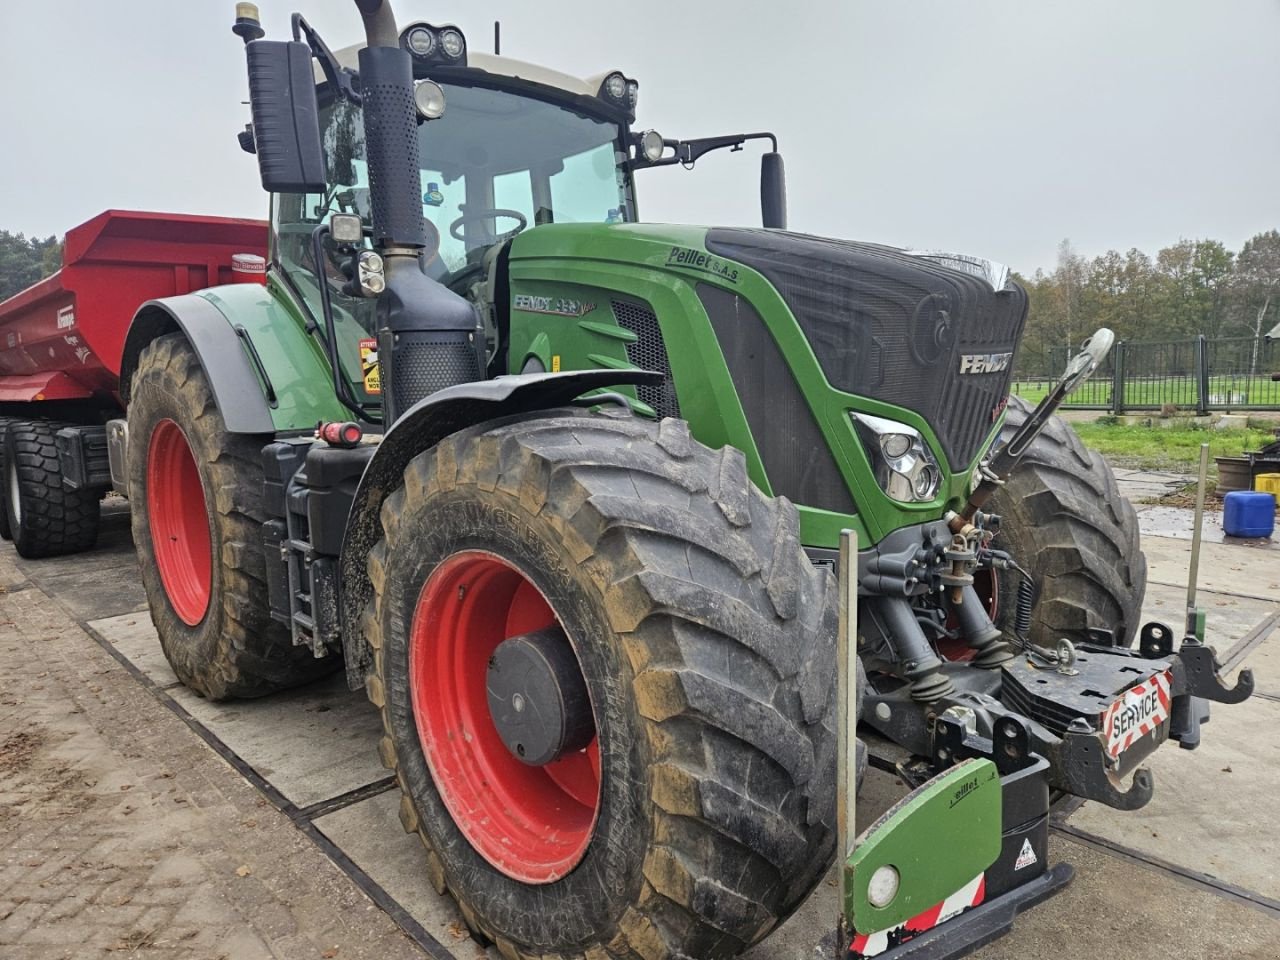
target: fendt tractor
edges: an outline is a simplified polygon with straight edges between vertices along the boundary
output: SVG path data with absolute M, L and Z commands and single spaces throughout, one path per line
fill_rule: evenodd
M 422 870 L 482 940 L 514 958 L 730 958 L 763 939 L 806 899 L 837 858 L 837 769 L 863 764 L 862 746 L 915 790 L 841 858 L 846 879 L 843 955 L 958 954 L 1000 933 L 1017 910 L 1055 892 L 1070 868 L 1048 866 L 1048 803 L 1066 794 L 1132 810 L 1153 796 L 1144 759 L 1167 740 L 1195 748 L 1209 701 L 1239 702 L 1253 690 L 1247 671 L 1228 689 L 1202 633 L 1139 622 L 1146 581 L 1135 518 L 1108 469 L 1052 412 L 1108 351 L 1111 334 L 1099 330 L 1035 411 L 1007 396 L 1028 299 L 1005 269 L 983 260 L 788 232 L 782 156 L 767 132 L 680 140 L 635 127 L 639 83 L 619 70 L 584 80 L 474 49 L 457 25 L 395 22 L 388 0 L 357 0 L 366 42 L 333 52 L 300 14 L 287 41 L 265 39 L 254 5 L 238 4 L 234 29 L 246 46 L 252 123 L 238 136 L 271 196 L 266 282 L 227 284 L 142 302 L 117 344 L 119 383 L 94 388 L 105 414 L 95 423 L 47 423 L 6 404 L 6 521 L 28 556 L 86 547 L 76 510 L 94 514 L 107 482 L 131 500 L 133 534 L 159 642 L 180 680 L 209 699 L 258 697 L 338 670 L 382 712 L 381 758 L 400 786 L 402 824 L 423 841 Z M 641 223 L 636 175 L 764 140 L 760 229 Z M 858 759 L 843 751 L 838 688 L 851 671 L 858 691 Z M 839 624 L 856 624 L 854 671 L 837 669 Z M 94 312 L 80 301 L 67 332 Z M 207 283 L 223 276 L 210 253 Z

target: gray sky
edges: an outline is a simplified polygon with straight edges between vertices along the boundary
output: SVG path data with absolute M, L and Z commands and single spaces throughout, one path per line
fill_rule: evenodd
M 1086 254 L 1137 246 L 1151 252 L 1183 236 L 1214 237 L 1235 248 L 1256 231 L 1280 226 L 1280 0 L 800 0 L 787 4 L 754 0 L 655 0 L 623 4 L 590 0 L 395 0 L 398 17 L 460 24 L 476 49 L 491 49 L 493 18 L 503 20 L 503 53 L 584 76 L 617 66 L 642 81 L 638 125 L 682 137 L 772 128 L 787 158 L 792 228 L 806 232 L 960 251 L 999 259 L 1023 271 L 1052 266 L 1057 242 L 1066 235 Z M 252 157 L 240 152 L 233 136 L 248 118 L 242 45 L 230 32 L 232 0 L 44 0 L 33 5 L 1 0 L 0 73 L 7 93 L 0 101 L 0 228 L 42 235 L 61 232 L 110 206 L 262 217 L 266 206 Z M 758 223 L 758 147 L 743 154 L 711 154 L 692 172 L 669 168 L 639 174 L 643 218 L 703 223 Z M 358 39 L 361 30 L 351 0 L 261 0 L 268 36 L 286 38 L 289 13 L 300 8 L 336 49 Z

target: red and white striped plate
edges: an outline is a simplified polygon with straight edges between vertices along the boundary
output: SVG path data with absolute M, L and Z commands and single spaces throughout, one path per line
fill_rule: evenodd
M 1169 720 L 1171 707 L 1171 676 L 1169 671 L 1162 671 L 1128 689 L 1110 705 L 1102 719 L 1102 732 L 1108 755 L 1116 760 L 1135 742 Z
M 874 957 L 927 931 L 982 903 L 985 898 L 985 871 L 944 900 L 895 928 L 870 934 L 855 934 L 849 950 L 849 957 L 856 960 Z

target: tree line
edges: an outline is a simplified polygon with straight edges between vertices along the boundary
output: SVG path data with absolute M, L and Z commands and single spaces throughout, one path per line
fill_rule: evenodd
M 1016 367 L 1023 375 L 1057 375 L 1056 365 L 1094 330 L 1102 325 L 1114 330 L 1118 339 L 1129 341 L 1172 341 L 1204 335 L 1211 339 L 1262 336 L 1280 320 L 1280 231 L 1270 230 L 1251 237 L 1237 254 L 1217 240 L 1181 240 L 1151 256 L 1135 248 L 1123 254 L 1113 249 L 1091 260 L 1079 254 L 1066 239 L 1059 245 L 1056 267 L 1049 272 L 1039 268 L 1030 278 L 1013 274 L 1029 295 L 1029 318 Z
M 6 230 L 0 230 L 0 302 L 61 268 L 63 245 L 55 235 L 44 239 L 25 236 L 21 233 L 13 234 Z

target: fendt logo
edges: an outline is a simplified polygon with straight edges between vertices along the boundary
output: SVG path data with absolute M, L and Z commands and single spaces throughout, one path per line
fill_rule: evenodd
M 1008 368 L 1014 354 L 1009 353 L 973 355 L 961 355 L 959 370 L 960 374 L 986 374 L 1002 372 Z

